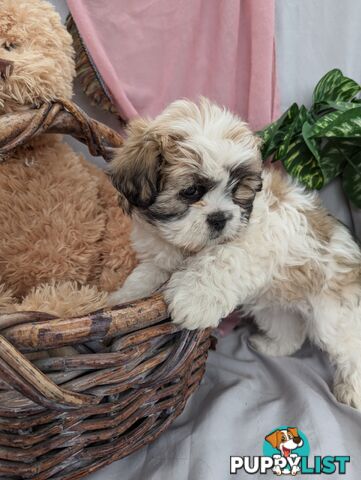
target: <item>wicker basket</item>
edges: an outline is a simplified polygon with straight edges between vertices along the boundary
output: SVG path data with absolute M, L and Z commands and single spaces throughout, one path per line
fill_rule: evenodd
M 198 386 L 203 375 L 210 342 L 210 331 L 185 331 L 170 322 L 162 297 L 158 295 L 106 311 L 99 311 L 79 318 L 61 319 L 43 313 L 31 312 L 4 314 L 0 316 L 0 479 L 70 480 L 81 478 L 114 461 L 130 454 L 158 437 L 182 411 L 188 398 Z M 72 103 L 57 102 L 24 112 L 0 116 L 0 157 L 5 156 L 14 148 L 24 144 L 36 135 L 47 132 L 69 133 L 88 145 L 92 154 L 110 158 L 114 147 L 121 145 L 122 139 L 116 132 L 88 117 Z M 44 359 L 30 362 L 22 353 L 53 348 L 72 344 L 80 355 Z

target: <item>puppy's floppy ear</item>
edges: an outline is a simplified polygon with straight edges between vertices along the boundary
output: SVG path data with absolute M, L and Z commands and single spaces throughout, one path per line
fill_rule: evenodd
M 296 427 L 289 427 L 288 430 L 292 435 L 294 437 L 299 437 L 298 430 Z
M 266 436 L 265 439 L 267 441 L 272 445 L 272 447 L 277 449 L 280 443 L 280 439 L 281 433 L 279 430 L 276 430 L 276 431 Z
M 147 208 L 154 202 L 158 192 L 160 168 L 162 159 L 160 155 L 161 151 L 159 142 L 150 134 L 148 130 L 149 123 L 143 119 L 134 119 L 128 127 L 128 137 L 123 146 L 118 149 L 110 165 L 110 173 L 113 184 L 120 194 L 120 202 L 122 207 L 129 213 L 132 207 Z

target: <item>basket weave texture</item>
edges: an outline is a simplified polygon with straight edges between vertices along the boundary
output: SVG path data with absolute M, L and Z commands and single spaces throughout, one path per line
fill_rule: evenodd
M 23 312 L 0 315 L 0 479 L 7 480 L 33 479 L 71 480 L 81 478 L 118 459 L 128 455 L 157 438 L 183 410 L 188 399 L 201 381 L 210 344 L 210 330 L 192 331 L 181 330 L 169 320 L 161 294 L 150 298 L 75 318 L 61 319 L 40 312 Z M 12 149 L 23 145 L 37 135 L 45 133 L 68 133 L 88 145 L 91 153 L 109 159 L 114 147 L 121 145 L 122 139 L 116 132 L 90 118 L 72 103 L 59 101 L 36 109 L 0 116 L 0 159 L 10 153 Z M 23 353 L 55 348 L 69 345 L 75 347 L 80 355 L 41 359 L 31 362 Z

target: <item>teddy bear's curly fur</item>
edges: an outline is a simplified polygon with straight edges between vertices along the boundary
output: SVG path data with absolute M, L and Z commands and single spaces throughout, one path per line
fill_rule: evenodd
M 64 316 L 82 314 L 105 306 L 106 293 L 119 286 L 135 264 L 135 258 L 129 243 L 129 221 L 122 213 L 117 204 L 117 194 L 103 172 L 88 163 L 71 149 L 58 135 L 43 135 L 26 146 L 15 151 L 0 164 L 0 306 L 1 310 L 37 310 Z M 44 0 L 1 0 L 0 33 L 0 59 L 12 66 L 0 79 L 0 114 L 18 111 L 60 98 L 69 100 L 72 95 L 72 84 L 75 72 L 71 37 L 52 6 Z

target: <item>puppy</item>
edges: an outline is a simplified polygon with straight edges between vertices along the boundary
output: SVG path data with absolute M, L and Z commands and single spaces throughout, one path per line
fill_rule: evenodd
M 216 327 L 220 320 L 240 305 L 254 316 L 261 332 L 251 338 L 252 345 L 261 353 L 272 355 L 291 355 L 299 349 L 307 336 L 317 345 L 327 351 L 336 368 L 334 392 L 340 401 L 361 409 L 361 251 L 346 228 L 328 214 L 321 206 L 316 196 L 276 170 L 261 167 L 260 141 L 243 121 L 225 109 L 202 99 L 198 105 L 186 100 L 176 101 L 154 120 L 134 120 L 129 126 L 128 137 L 111 164 L 111 174 L 115 187 L 120 191 L 120 202 L 125 211 L 132 215 L 134 224 L 132 240 L 140 262 L 121 289 L 111 295 L 110 305 L 149 295 L 164 285 L 164 295 L 174 322 L 188 329 Z

